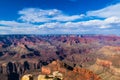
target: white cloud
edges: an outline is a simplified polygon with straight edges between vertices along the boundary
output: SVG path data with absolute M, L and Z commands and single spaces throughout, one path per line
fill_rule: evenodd
M 120 28 L 120 11 L 119 6 L 120 8 L 120 3 L 116 3 L 118 4 L 114 4 L 106 7 L 102 9 L 92 11 L 88 11 L 86 14 L 87 17 L 93 17 L 104 18 L 104 20 L 102 20 L 98 19 L 100 20 L 93 19 L 95 20 L 91 20 L 86 23 L 87 26 L 87 24 L 90 25 L 90 24 L 93 25 L 93 23 L 95 27 L 95 25 L 98 26 L 100 27 L 98 28 L 105 29 L 106 32 L 107 30 L 107 32 L 112 29 L 114 32 L 116 30 L 117 33 Z
M 52 22 L 48 23 L 45 23 L 39 26 L 39 28 L 55 29 L 62 29 L 60 28 L 65 29 L 70 29 L 68 30 L 72 29 L 70 30 L 81 29 L 91 29 L 89 28 L 94 29 L 94 28 L 99 29 L 104 29 L 115 28 L 117 27 L 113 26 L 113 24 L 116 25 L 120 25 L 120 18 L 112 17 L 108 18 L 104 19 L 106 20 L 98 20 L 100 19 L 86 21 L 74 22 L 68 22 L 62 23 L 58 22 L 54 22 L 50 23 Z
M 93 11 L 89 11 L 87 12 L 87 16 L 94 16 L 104 18 L 108 18 L 113 16 L 120 17 L 120 8 L 119 10 L 120 6 L 120 3 L 116 3 L 118 4 L 111 5 L 102 9 Z
M 33 26 L 34 28 L 34 25 L 33 24 L 25 23 L 26 22 L 22 23 L 15 21 L 7 21 L 1 20 L 0 22 L 0 26 L 1 25 L 8 27 L 26 27 Z
M 14 21 L 0 21 L 0 31 L 1 29 L 0 33 L 17 34 L 65 34 L 63 33 L 68 34 L 66 33 L 70 34 L 74 33 L 75 34 L 94 33 L 104 33 L 102 32 L 106 33 L 105 32 L 109 33 L 109 30 L 111 34 L 111 30 L 119 30 L 120 24 L 120 18 L 114 17 L 109 17 L 111 18 L 107 18 L 104 20 L 98 20 L 100 19 L 86 21 L 70 22 L 72 21 L 61 23 L 63 22 L 51 22 L 40 24 L 23 23 L 22 23 Z
M 1 22 L 0 20 L 0 34 L 26 34 L 33 33 L 34 31 L 34 34 L 37 29 L 38 31 L 38 29 L 37 25 L 26 23 L 22 23 L 14 21 L 6 21 L 2 20 Z
M 46 29 L 44 28 L 50 29 L 56 28 L 60 27 L 58 28 L 62 27 L 62 24 L 58 22 L 53 22 L 51 23 L 47 23 L 37 26 L 41 29 Z
M 115 4 L 99 10 L 92 11 L 88 11 L 86 14 L 86 16 L 84 14 L 78 15 L 67 15 L 62 12 L 62 11 L 55 9 L 45 10 L 41 9 L 31 8 L 24 9 L 20 11 L 19 12 L 20 15 L 19 20 L 22 20 L 22 22 L 16 21 L 7 21 L 1 20 L 0 23 L 0 33 L 9 34 L 73 34 L 71 33 L 76 34 L 109 34 L 113 33 L 116 34 L 120 33 L 119 28 L 120 30 L 120 9 L 119 11 L 120 4 Z M 89 19 L 89 17 L 93 17 L 94 19 L 92 20 L 82 21 L 87 16 Z M 105 19 L 97 19 L 92 16 L 100 17 Z M 115 32 L 112 32 L 113 31 Z
M 59 10 L 55 9 L 46 10 L 33 8 L 24 9 L 21 11 L 19 11 L 19 14 L 21 14 L 21 16 L 22 17 L 18 18 L 26 22 L 30 22 L 34 24 L 34 23 L 39 22 L 37 23 L 42 22 L 44 22 L 38 26 L 37 25 L 38 30 L 43 31 L 44 31 L 44 33 L 72 33 L 72 32 L 75 33 L 79 33 L 83 32 L 88 33 L 94 33 L 101 32 L 102 34 L 102 31 L 106 31 L 108 32 L 110 30 L 118 28 L 120 25 L 120 18 L 117 16 L 112 15 L 114 14 L 110 14 L 113 16 L 109 16 L 111 15 L 106 13 L 108 13 L 112 10 L 115 10 L 116 7 L 114 7 L 119 5 L 117 3 L 116 5 L 112 5 L 108 7 L 95 11 L 91 11 L 87 12 L 87 17 L 95 16 L 99 17 L 103 17 L 105 18 L 104 20 L 98 19 L 91 20 L 85 21 L 79 21 L 79 20 L 76 22 L 72 22 L 75 20 L 80 19 L 82 20 L 85 16 L 84 14 L 78 15 L 72 15 L 70 16 L 63 14 L 63 12 Z M 97 13 L 102 12 L 99 14 Z M 103 16 L 102 14 L 103 12 Z M 118 14 L 117 12 L 116 14 Z
M 73 16 L 63 14 L 62 11 L 55 9 L 46 10 L 34 8 L 27 8 L 29 9 L 24 9 L 20 11 L 19 12 L 20 16 L 21 15 L 19 19 L 23 21 L 34 23 L 44 22 L 59 21 L 64 21 L 62 22 L 68 21 L 72 21 L 83 18 L 84 15 L 80 14 L 82 15 L 71 15 Z
M 110 17 L 104 20 L 106 21 L 104 22 L 109 23 L 120 23 L 120 18 L 118 17 Z

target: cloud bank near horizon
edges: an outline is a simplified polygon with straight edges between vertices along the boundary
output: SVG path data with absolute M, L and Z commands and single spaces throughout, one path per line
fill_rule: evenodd
M 48 9 L 30 8 L 26 8 L 19 11 L 18 10 L 18 15 L 20 15 L 17 20 L 8 21 L 2 20 L 0 20 L 0 33 L 3 34 L 120 34 L 120 14 L 119 6 L 120 8 L 120 3 L 117 3 L 98 10 L 90 11 L 86 12 L 86 14 L 79 14 L 69 15 L 60 10 L 56 9 Z

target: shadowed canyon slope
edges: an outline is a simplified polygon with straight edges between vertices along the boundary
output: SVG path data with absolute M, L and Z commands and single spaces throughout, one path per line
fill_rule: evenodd
M 94 74 L 96 74 L 102 78 L 102 80 L 118 80 L 120 79 L 119 75 L 120 61 L 120 37 L 116 36 L 112 36 L 92 35 L 5 35 L 1 35 L 0 38 L 0 79 L 9 80 L 19 80 L 20 77 L 24 74 L 33 72 L 38 71 L 40 71 L 42 66 L 44 66 L 49 65 L 52 61 L 59 60 L 63 62 L 65 64 L 70 66 L 65 67 L 69 70 L 73 70 L 76 66 L 82 67 L 81 68 L 89 71 L 90 70 L 94 72 Z

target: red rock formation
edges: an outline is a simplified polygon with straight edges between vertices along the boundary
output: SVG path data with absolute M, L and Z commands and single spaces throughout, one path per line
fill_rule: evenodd
M 58 71 L 62 73 L 64 77 L 64 80 L 91 80 L 89 79 L 96 80 L 101 80 L 101 78 L 95 74 L 93 72 L 83 68 L 77 67 L 74 68 L 73 71 L 68 70 L 64 67 L 64 63 L 60 62 L 62 61 L 56 60 L 58 61 L 53 61 L 52 63 L 45 67 L 42 67 L 42 73 L 46 74 L 51 72 Z
M 48 76 L 51 72 L 51 69 L 48 67 L 43 66 L 41 69 L 42 74 L 47 74 Z
M 10 67 L 6 66 L 3 66 L 4 62 L 7 66 L 9 62 L 11 62 L 13 67 L 12 72 L 16 72 L 21 75 L 22 74 L 26 72 L 31 70 L 33 71 L 37 69 L 40 69 L 42 65 L 46 65 L 50 63 L 54 60 L 58 59 L 62 60 L 68 64 L 70 63 L 70 67 L 72 64 L 72 67 L 76 65 L 81 65 L 81 67 L 88 66 L 89 66 L 95 62 L 96 58 L 100 56 L 104 58 L 109 61 L 114 62 L 113 65 L 120 67 L 120 59 L 119 54 L 120 48 L 117 46 L 120 46 L 120 37 L 116 36 L 112 36 L 94 35 L 49 35 L 43 36 L 35 35 L 10 35 L 2 36 L 1 34 L 0 39 L 0 73 L 3 74 L 3 73 L 6 74 L 10 72 L 8 69 Z M 103 55 L 102 55 L 100 51 L 100 54 L 97 54 L 97 51 L 102 47 L 107 45 L 112 47 L 104 47 L 106 52 L 106 53 L 114 55 L 113 54 L 114 52 L 118 54 L 117 55 L 107 58 Z M 64 73 L 65 73 L 68 71 L 62 67 L 61 66 L 61 65 L 53 63 L 56 67 L 52 66 L 52 70 L 58 70 Z M 108 62 L 101 62 L 100 65 L 108 67 L 112 64 Z M 71 73 L 73 72 L 69 72 L 67 73 Z M 77 80 L 77 78 L 74 79 Z M 69 67 L 68 65 L 67 67 Z M 28 62 L 25 62 L 26 61 Z

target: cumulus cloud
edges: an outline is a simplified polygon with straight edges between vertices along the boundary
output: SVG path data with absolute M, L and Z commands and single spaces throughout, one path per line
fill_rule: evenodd
M 27 8 L 29 9 L 24 9 L 20 11 L 19 12 L 20 16 L 21 15 L 19 19 L 23 21 L 34 23 L 45 22 L 60 21 L 64 22 L 67 21 L 75 21 L 75 20 L 83 18 L 84 15 L 80 14 L 82 15 L 71 15 L 73 16 L 63 14 L 63 12 L 59 10 L 55 9 L 46 10 L 35 8 Z
M 29 8 L 21 10 L 19 12 L 20 18 L 19 16 L 18 21 L 13 20 L 14 21 L 10 21 L 0 20 L 0 33 L 7 34 L 120 34 L 120 16 L 119 12 L 120 14 L 119 6 L 120 8 L 120 3 L 117 4 L 109 6 L 99 10 L 89 11 L 85 13 L 87 14 L 73 15 L 68 15 L 64 13 L 60 10 L 54 9 L 50 9 L 46 10 L 35 8 Z M 85 21 L 84 18 L 89 18 L 93 17 L 93 18 L 94 19 Z M 95 17 L 99 17 L 100 18 L 95 18 Z M 22 21 L 19 22 L 19 20 L 20 20 Z M 101 19 L 102 18 L 104 19 Z
M 109 28 L 111 26 L 112 28 L 112 24 L 116 24 L 114 25 L 120 24 L 120 18 L 112 17 L 108 18 L 104 19 L 106 20 L 98 20 L 100 19 L 86 21 L 74 22 L 58 23 L 59 22 L 55 23 L 48 23 L 50 24 L 46 23 L 45 26 L 52 26 L 53 29 L 53 25 L 55 27 L 59 27 L 57 26 L 64 28 L 76 28 L 77 29 L 81 27 L 85 28 L 86 27 L 90 28 L 94 27 L 98 28 L 103 28 L 104 25 L 104 29 L 105 28 Z M 101 27 L 101 26 L 102 26 L 103 27 Z M 107 27 L 105 27 L 105 26 L 106 26 Z M 108 26 L 109 26 L 109 27 L 108 27 Z
M 14 21 L 0 21 L 0 29 L 2 32 L 0 33 L 17 34 L 73 34 L 71 33 L 76 34 L 86 34 L 84 33 L 89 34 L 87 33 L 92 34 L 102 34 L 106 32 L 106 34 L 109 33 L 111 33 L 113 29 L 113 31 L 118 31 L 120 26 L 120 18 L 114 17 L 109 17 L 111 18 L 107 18 L 103 20 L 98 20 L 100 19 L 86 21 L 70 22 L 72 21 L 61 23 L 63 22 L 49 22 L 41 24 L 36 24 L 26 23 L 22 23 Z
M 34 28 L 34 24 L 24 23 L 26 22 L 21 23 L 16 21 L 9 21 L 1 20 L 0 22 L 0 26 L 1 25 L 8 27 L 26 27 L 33 26 Z
M 111 5 L 102 9 L 93 11 L 89 11 L 87 12 L 87 16 L 94 16 L 103 18 L 107 18 L 112 16 L 119 17 L 120 17 L 120 8 L 119 10 L 120 6 L 120 3 L 116 3 L 118 4 Z
M 31 34 L 37 30 L 38 30 L 38 29 L 37 25 L 26 23 L 22 23 L 15 21 L 7 21 L 1 20 L 0 23 L 0 33 L 3 34 L 29 34 L 30 33 Z

